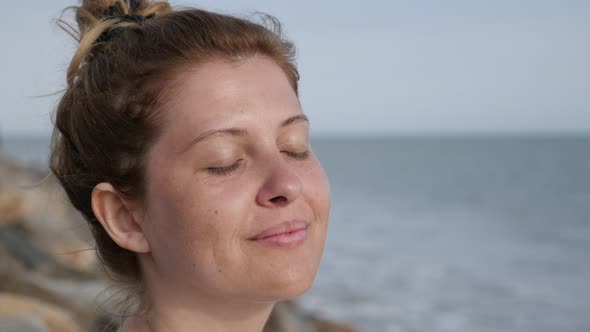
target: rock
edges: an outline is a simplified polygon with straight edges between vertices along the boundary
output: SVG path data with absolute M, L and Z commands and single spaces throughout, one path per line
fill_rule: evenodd
M 70 204 L 64 192 L 55 178 L 47 176 L 48 172 L 44 173 L 5 161 L 0 160 L 0 192 L 9 193 L 0 205 L 11 211 L 11 217 L 4 218 L 0 211 L 0 225 L 13 224 L 17 223 L 24 236 L 45 252 L 49 253 L 55 260 L 73 269 L 97 276 L 102 274 L 99 262 L 92 248 L 93 240 L 88 226 L 80 214 Z
M 95 311 L 89 311 L 90 308 L 94 308 L 103 301 L 101 298 L 109 298 L 114 296 L 113 291 L 108 288 L 108 283 L 104 280 L 84 280 L 51 278 L 41 274 L 29 274 L 22 279 L 28 281 L 28 283 L 44 289 L 63 299 L 66 307 L 73 311 L 80 313 L 84 313 L 88 316 L 93 316 Z
M 276 304 L 267 322 L 263 332 L 316 332 L 315 328 L 307 318 L 302 314 L 294 303 L 289 301 L 284 301 Z
M 0 294 L 11 294 L 15 296 L 22 296 L 28 298 L 34 298 L 48 305 L 55 306 L 66 310 L 72 314 L 74 319 L 80 322 L 82 326 L 87 327 L 87 325 L 97 317 L 93 306 L 86 304 L 93 302 L 82 294 L 79 295 L 69 294 L 60 289 L 52 288 L 51 282 L 47 281 L 35 280 L 35 278 L 48 278 L 41 275 L 32 273 L 23 274 L 23 273 L 15 273 L 9 270 L 0 270 Z M 78 288 L 81 293 L 87 285 L 69 281 L 61 281 L 64 283 L 70 283 L 70 289 Z
M 0 270 L 5 270 L 14 271 L 20 273 L 25 270 L 24 265 L 18 260 L 13 257 L 1 246 L 0 247 Z
M 73 269 L 93 274 L 100 274 L 99 263 L 93 249 L 93 240 L 86 222 L 77 211 L 71 207 L 61 188 L 49 182 L 37 188 L 25 192 L 25 201 L 28 208 L 21 222 L 23 228 L 28 238 L 38 246 L 55 258 L 59 262 L 68 266 Z
M 57 263 L 54 259 L 39 248 L 32 242 L 27 239 L 17 227 L 5 226 L 0 226 L 0 246 L 2 246 L 3 250 L 21 262 L 28 269 L 42 269 L 57 264 Z
M 101 277 L 103 273 L 102 268 L 98 259 L 95 248 L 87 243 L 80 241 L 72 241 L 69 243 L 61 243 L 56 241 L 46 245 L 46 250 L 61 264 L 77 271 L 85 275 L 88 275 L 94 277 Z
M 20 194 L 14 190 L 4 187 L 0 186 L 0 225 L 9 225 L 18 222 L 19 219 L 21 219 L 24 213 L 24 199 L 21 194 Z
M 66 277 L 84 279 L 88 279 L 93 277 L 90 273 L 74 269 L 61 263 L 42 249 L 37 244 L 30 240 L 22 228 L 20 224 L 7 226 L 0 226 L 0 250 L 3 254 L 12 256 L 14 260 L 18 261 L 28 270 L 34 270 L 50 276 L 59 277 Z
M 0 315 L 0 330 L 4 332 L 48 332 L 47 326 L 44 321 L 37 316 L 34 316 L 22 314 L 18 314 L 14 315 Z
M 359 331 L 350 325 L 343 323 L 339 322 L 335 322 L 318 319 L 312 319 L 313 324 L 315 327 L 317 332 L 357 332 Z
M 52 306 L 37 299 L 28 297 L 4 293 L 0 293 L 0 315 L 4 317 L 11 317 L 18 316 L 11 320 L 14 322 L 20 320 L 23 315 L 27 317 L 36 317 L 24 324 L 36 324 L 34 320 L 37 319 L 45 324 L 46 329 L 39 331 L 56 332 L 82 332 L 83 330 L 73 319 L 70 313 L 58 307 Z
M 357 332 L 359 331 L 350 325 L 343 323 L 330 321 L 317 318 L 304 313 L 301 310 L 294 301 L 284 301 L 276 304 L 263 331 L 264 332 Z

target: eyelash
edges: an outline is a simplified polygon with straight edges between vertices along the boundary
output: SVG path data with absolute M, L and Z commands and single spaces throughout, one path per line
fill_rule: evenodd
M 239 167 L 243 159 L 240 159 L 231 165 L 223 167 L 213 167 L 207 168 L 208 172 L 215 175 L 229 175 Z M 307 150 L 302 152 L 293 152 L 283 151 L 290 157 L 296 160 L 304 160 L 310 157 L 310 152 L 311 151 Z
M 240 159 L 233 164 L 228 166 L 222 167 L 211 167 L 207 169 L 209 173 L 216 175 L 227 175 L 231 173 L 238 168 L 242 160 L 243 159 Z
M 301 152 L 293 152 L 283 151 L 292 158 L 298 160 L 304 160 L 308 158 L 310 154 L 310 151 L 308 150 Z

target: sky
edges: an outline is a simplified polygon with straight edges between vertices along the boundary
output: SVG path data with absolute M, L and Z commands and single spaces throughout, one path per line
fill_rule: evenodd
M 311 122 L 312 135 L 451 134 L 509 133 L 590 134 L 590 1 L 560 0 L 498 0 L 316 1 L 186 0 L 182 2 L 171 0 L 173 6 L 189 5 L 244 16 L 260 11 L 274 15 L 283 23 L 286 34 L 297 45 L 297 60 L 301 76 L 301 103 Z M 54 24 L 63 8 L 77 3 L 72 0 L 32 1 L 10 1 L 3 5 L 3 18 L 0 22 L 0 36 L 3 42 L 0 65 L 0 129 L 1 135 L 48 135 L 52 128 L 51 117 L 60 94 L 44 96 L 65 89 L 65 72 L 76 46 L 75 41 Z

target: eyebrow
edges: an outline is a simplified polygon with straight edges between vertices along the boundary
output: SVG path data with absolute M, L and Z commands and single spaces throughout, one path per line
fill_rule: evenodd
M 305 122 L 309 123 L 309 119 L 303 114 L 299 114 L 301 115 L 296 115 L 289 118 L 283 121 L 280 126 L 281 128 L 284 127 L 288 126 L 295 123 L 301 122 Z
M 238 137 L 240 137 L 248 135 L 248 131 L 244 128 L 238 128 L 234 127 L 230 128 L 213 129 L 206 131 L 198 136 L 194 139 L 189 142 L 185 149 L 181 151 L 186 151 L 190 147 L 199 142 L 211 137 L 215 135 L 228 135 Z M 279 127 L 283 128 L 296 123 L 304 122 L 309 123 L 309 119 L 304 114 L 300 114 L 288 118 L 281 123 Z

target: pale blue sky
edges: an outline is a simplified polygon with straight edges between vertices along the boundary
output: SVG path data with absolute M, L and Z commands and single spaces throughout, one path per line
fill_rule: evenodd
M 283 22 L 287 34 L 297 44 L 299 66 L 302 76 L 302 104 L 312 123 L 312 133 L 318 135 L 384 133 L 394 134 L 421 133 L 555 132 L 559 133 L 590 132 L 590 1 L 474 0 L 424 1 L 245 1 L 170 1 L 174 5 L 192 4 L 229 13 L 245 15 L 258 10 L 275 15 Z M 0 22 L 0 33 L 3 43 L 0 83 L 0 131 L 5 135 L 33 134 L 46 135 L 51 127 L 49 116 L 55 105 L 57 96 L 38 98 L 32 96 L 54 92 L 64 87 L 66 68 L 75 46 L 74 41 L 52 23 L 62 8 L 77 2 L 68 0 L 12 1 L 3 5 L 3 18 Z

